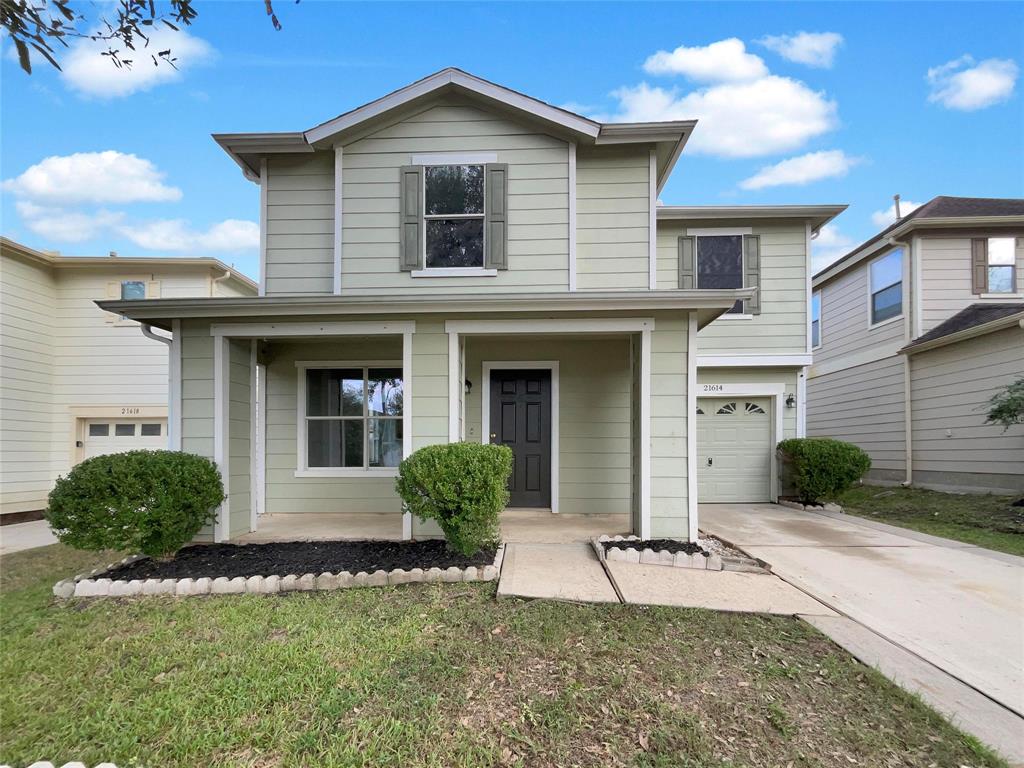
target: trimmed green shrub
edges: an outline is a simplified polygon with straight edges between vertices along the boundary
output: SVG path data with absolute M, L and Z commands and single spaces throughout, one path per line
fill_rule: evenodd
M 59 478 L 49 496 L 49 505 L 45 516 L 60 541 L 75 548 L 89 550 L 117 549 L 165 558 L 193 539 L 203 526 L 215 518 L 214 508 L 225 499 L 220 473 L 214 463 L 208 459 L 184 452 L 137 450 L 91 458 L 77 465 L 65 476 Z
M 408 511 L 423 520 L 434 519 L 444 533 L 450 547 L 466 556 L 473 555 L 484 547 L 497 544 L 499 537 L 499 515 L 510 499 L 507 484 L 512 468 L 513 454 L 507 446 L 461 442 L 428 446 L 415 452 L 401 462 L 395 486 Z
M 857 482 L 871 468 L 871 460 L 867 453 L 854 444 L 828 438 L 797 438 L 781 441 L 778 446 L 784 469 L 802 504 L 810 504 L 834 498 Z

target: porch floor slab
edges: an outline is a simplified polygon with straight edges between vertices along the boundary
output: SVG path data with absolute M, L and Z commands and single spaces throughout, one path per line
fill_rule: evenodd
M 791 616 L 801 614 L 835 617 L 837 613 L 774 575 L 724 571 L 708 571 L 615 561 L 607 561 L 607 566 L 625 602 L 633 604 L 700 608 L 725 611 L 773 614 Z
M 502 540 L 509 543 L 560 543 L 589 542 L 592 538 L 602 534 L 615 535 L 628 535 L 631 531 L 630 515 L 602 514 L 585 515 L 581 514 L 555 514 L 547 510 L 525 509 L 509 509 L 502 512 L 500 519 Z
M 296 513 L 262 514 L 258 519 L 257 530 L 232 539 L 236 543 L 251 543 L 343 539 L 367 539 L 400 540 L 402 536 L 402 517 L 397 515 L 371 514 Z
M 618 603 L 618 598 L 590 543 L 536 544 L 510 543 L 506 547 L 498 589 L 498 597 L 521 597 L 550 599 L 577 602 Z

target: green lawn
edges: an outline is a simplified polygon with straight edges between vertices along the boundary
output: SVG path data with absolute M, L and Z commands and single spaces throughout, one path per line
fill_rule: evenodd
M 1017 555 L 1024 556 L 1024 507 L 1014 507 L 1010 504 L 1019 497 L 1009 496 L 966 494 L 952 494 L 915 488 L 885 487 L 865 485 L 846 492 L 837 501 L 847 513 L 889 524 Z
M 272 596 L 55 601 L 49 594 L 53 581 L 110 559 L 54 546 L 0 559 L 0 720 L 0 762 L 20 766 L 38 759 L 168 766 L 632 766 L 993 766 L 1005 765 L 911 696 L 906 695 L 798 620 L 697 611 L 495 600 L 493 585 L 428 585 Z

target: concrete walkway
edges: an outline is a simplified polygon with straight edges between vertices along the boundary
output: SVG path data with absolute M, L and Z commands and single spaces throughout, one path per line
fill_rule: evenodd
M 515 596 L 581 602 L 612 603 L 618 602 L 618 598 L 590 544 L 578 542 L 563 544 L 537 544 L 507 543 L 497 593 L 499 597 Z
M 39 520 L 8 525 L 0 526 L 0 555 L 32 549 L 57 543 L 57 539 L 52 532 L 46 520 Z
M 993 557 L 988 553 L 933 537 L 895 534 L 890 526 L 864 525 L 852 516 L 839 519 L 768 504 L 701 506 L 701 528 L 770 563 L 774 573 L 905 651 L 927 662 L 1020 716 L 1024 711 L 1024 559 L 1007 556 Z M 1024 720 L 1018 719 L 1018 734 L 1024 729 Z

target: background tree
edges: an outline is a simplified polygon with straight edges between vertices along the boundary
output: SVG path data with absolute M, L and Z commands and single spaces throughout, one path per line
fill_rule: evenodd
M 0 25 L 16 49 L 21 68 L 28 74 L 32 73 L 31 54 L 32 48 L 54 67 L 61 70 L 58 59 L 61 46 L 68 48 L 70 39 L 84 39 L 107 42 L 108 48 L 99 55 L 108 57 L 116 68 L 130 68 L 138 55 L 147 55 L 154 66 L 165 65 L 175 67 L 175 60 L 171 48 L 158 51 L 146 51 L 150 41 L 150 33 L 154 26 L 163 25 L 177 32 L 183 26 L 190 26 L 198 15 L 192 0 L 171 0 L 158 6 L 155 0 L 119 0 L 113 13 L 90 17 L 87 12 L 96 12 L 97 4 L 88 0 L 0 0 Z M 272 7 L 272 0 L 264 0 L 265 10 L 276 30 L 282 28 Z
M 1024 423 L 1024 377 L 1010 384 L 1003 390 L 995 394 L 990 400 L 986 423 L 992 423 L 1002 425 L 1005 431 L 1011 426 Z

